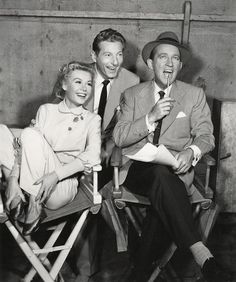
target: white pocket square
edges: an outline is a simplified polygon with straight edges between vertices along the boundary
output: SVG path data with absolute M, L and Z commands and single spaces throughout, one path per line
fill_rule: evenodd
M 181 118 L 186 117 L 186 115 L 182 110 L 181 113 L 180 111 L 176 117 L 177 118 Z

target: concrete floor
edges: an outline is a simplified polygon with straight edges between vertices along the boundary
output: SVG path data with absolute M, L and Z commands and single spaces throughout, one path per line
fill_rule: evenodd
M 208 240 L 208 244 L 217 259 L 225 266 L 229 269 L 234 272 L 236 282 L 236 214 L 224 214 L 219 217 Z M 104 224 L 103 229 L 103 233 L 104 243 L 100 258 L 100 270 L 93 278 L 92 282 L 124 282 L 129 264 L 129 256 L 128 252 L 118 253 L 116 251 L 116 246 L 115 237 L 112 231 Z M 21 251 L 12 239 L 8 231 L 6 230 L 4 225 L 1 225 L 0 230 L 0 281 L 3 282 L 18 282 L 28 269 L 29 265 Z M 183 263 L 183 255 L 179 254 L 173 261 L 173 265 L 175 265 L 175 269 L 181 279 L 173 278 L 167 281 L 185 281 L 183 282 L 197 281 L 198 271 L 194 263 Z M 68 263 L 65 263 L 62 269 L 62 272 L 65 282 L 75 282 L 75 275 L 72 271 Z M 37 281 L 41 281 L 38 278 Z

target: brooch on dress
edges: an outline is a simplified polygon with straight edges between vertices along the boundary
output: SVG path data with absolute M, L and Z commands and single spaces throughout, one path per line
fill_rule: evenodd
M 76 123 L 80 120 L 84 120 L 83 114 L 81 114 L 73 118 L 73 122 Z M 72 129 L 71 125 L 69 128 L 68 126 L 68 131 L 71 131 Z
M 79 120 L 83 120 L 84 118 L 82 114 L 80 116 L 76 116 L 73 120 L 73 122 L 78 122 Z

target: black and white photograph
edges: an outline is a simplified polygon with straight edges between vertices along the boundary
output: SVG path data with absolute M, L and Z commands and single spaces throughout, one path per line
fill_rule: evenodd
M 0 282 L 236 282 L 236 74 L 236 1 L 231 0 L 5 0 L 0 0 Z

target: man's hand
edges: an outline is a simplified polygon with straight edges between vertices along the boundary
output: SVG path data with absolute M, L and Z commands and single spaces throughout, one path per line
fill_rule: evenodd
M 149 112 L 148 117 L 148 121 L 151 125 L 155 122 L 162 119 L 164 116 L 168 115 L 173 107 L 174 100 L 172 98 L 168 97 L 166 98 L 160 99 L 153 107 L 151 111 Z
M 113 140 L 108 140 L 105 145 L 105 149 L 104 147 L 102 147 L 101 154 L 102 163 L 105 163 L 106 167 L 108 167 L 110 162 L 111 156 L 115 145 Z
M 34 127 L 36 124 L 36 120 L 35 119 L 31 119 L 29 126 L 30 127 Z
M 46 174 L 35 182 L 36 185 L 41 183 L 41 187 L 35 199 L 37 201 L 39 200 L 40 203 L 43 203 L 49 197 L 56 185 L 58 181 L 58 177 L 56 173 L 55 172 L 51 172 L 51 173 Z
M 175 173 L 178 174 L 183 174 L 187 172 L 190 168 L 192 166 L 192 162 L 194 157 L 193 150 L 191 148 L 187 148 L 187 149 L 177 154 L 175 157 L 178 161 L 179 162 L 179 166 L 175 169 Z

